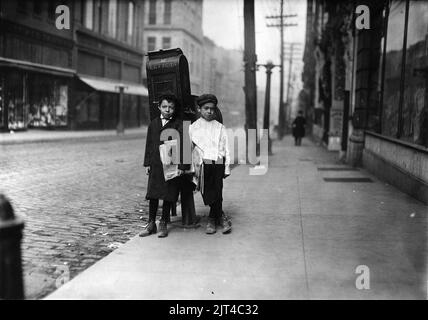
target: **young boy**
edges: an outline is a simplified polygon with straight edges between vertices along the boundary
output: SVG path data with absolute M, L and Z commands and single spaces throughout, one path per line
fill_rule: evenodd
M 221 225 L 223 234 L 231 232 L 231 223 L 223 212 L 222 208 L 223 194 L 222 196 L 223 184 L 223 179 L 230 175 L 230 156 L 226 131 L 225 126 L 216 120 L 216 112 L 218 101 L 214 95 L 210 94 L 204 94 L 197 98 L 198 111 L 200 114 L 200 118 L 190 125 L 189 130 L 190 139 L 194 145 L 194 150 L 198 152 L 198 157 L 201 163 L 200 176 L 200 189 L 203 199 L 205 205 L 209 205 L 210 209 L 206 231 L 207 235 L 216 233 L 216 225 Z
M 167 228 L 167 224 L 170 220 L 170 211 L 174 203 L 178 200 L 180 177 L 165 181 L 162 162 L 160 157 L 159 146 L 163 143 L 160 139 L 161 131 L 171 128 L 177 130 L 180 134 L 180 142 L 182 135 L 182 121 L 176 116 L 178 111 L 179 105 L 177 98 L 173 95 L 162 95 L 159 100 L 159 106 L 160 116 L 152 120 L 148 128 L 145 151 L 144 164 L 146 168 L 146 172 L 149 176 L 146 198 L 149 200 L 149 222 L 144 231 L 139 234 L 142 238 L 157 232 L 155 221 L 159 203 L 159 199 L 163 199 L 162 216 L 159 225 L 159 232 L 158 237 L 167 237 L 168 233 Z M 179 163 L 178 170 L 180 176 L 188 166 Z

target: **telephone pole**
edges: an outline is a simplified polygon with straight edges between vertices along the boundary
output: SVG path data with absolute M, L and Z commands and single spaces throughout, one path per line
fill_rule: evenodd
M 281 0 L 280 5 L 280 16 L 266 16 L 266 19 L 280 19 L 279 24 L 270 24 L 266 27 L 280 27 L 280 63 L 281 67 L 280 72 L 280 96 L 279 107 L 278 130 L 278 135 L 281 140 L 284 135 L 285 118 L 284 115 L 284 107 L 283 103 L 284 97 L 284 28 L 287 27 L 297 26 L 297 23 L 284 24 L 284 18 L 294 17 L 298 16 L 296 14 L 284 15 L 284 0 Z
M 256 81 L 256 62 L 257 60 L 255 48 L 255 25 L 254 4 L 254 0 L 245 0 L 244 3 L 244 53 L 245 75 L 245 98 L 246 116 L 245 129 L 257 129 L 257 104 Z
M 295 54 L 297 48 L 297 51 L 301 49 L 299 46 L 302 44 L 298 42 L 286 42 L 285 45 L 287 45 L 288 53 L 287 51 L 288 57 L 285 59 L 289 61 L 288 72 L 287 89 L 286 96 L 286 106 L 287 110 L 284 110 L 284 119 L 285 123 L 288 120 L 290 112 L 290 93 L 291 81 L 293 61 L 294 57 L 293 54 Z M 285 125 L 283 129 L 285 130 Z

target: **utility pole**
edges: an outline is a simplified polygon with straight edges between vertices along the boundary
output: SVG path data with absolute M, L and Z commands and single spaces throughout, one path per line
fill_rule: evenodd
M 284 18 L 292 17 L 296 17 L 296 14 L 288 15 L 284 15 L 284 0 L 281 0 L 280 5 L 280 16 L 267 16 L 266 19 L 275 19 L 280 18 L 280 24 L 271 24 L 266 27 L 280 27 L 280 63 L 281 67 L 280 72 L 280 92 L 279 107 L 278 130 L 278 136 L 281 140 L 284 135 L 284 126 L 285 122 L 283 101 L 284 99 L 284 56 L 284 27 L 288 27 L 297 26 L 297 23 L 284 24 Z
M 266 68 L 266 80 L 265 101 L 264 112 L 263 125 L 263 129 L 267 129 L 268 131 L 268 151 L 269 155 L 272 155 L 272 151 L 270 135 L 270 92 L 271 78 L 272 70 L 273 68 L 278 66 L 279 65 L 274 65 L 272 61 L 269 61 L 265 64 L 259 64 L 256 66 L 262 66 Z
M 293 54 L 296 53 L 296 46 L 298 50 L 300 47 L 301 43 L 297 42 L 288 42 L 283 44 L 288 46 L 288 53 L 287 51 L 288 56 L 286 60 L 288 60 L 289 64 L 288 69 L 288 76 L 287 85 L 286 102 L 287 110 L 284 110 L 284 120 L 285 122 L 289 120 L 290 108 L 290 93 L 291 81 L 293 61 L 294 57 Z M 284 124 L 283 130 L 285 131 L 285 126 Z
M 245 0 L 243 6 L 244 4 L 244 53 L 245 75 L 245 98 L 246 116 L 245 129 L 257 129 L 257 104 L 256 81 L 256 63 L 257 59 L 256 55 L 255 38 L 255 25 L 254 4 L 254 0 Z

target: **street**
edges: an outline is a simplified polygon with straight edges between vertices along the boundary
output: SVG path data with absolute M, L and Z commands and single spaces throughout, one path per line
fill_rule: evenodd
M 0 146 L 0 193 L 4 193 L 12 202 L 16 214 L 22 217 L 25 222 L 23 245 L 24 282 L 26 298 L 37 299 L 42 297 L 56 289 L 56 284 L 66 277 L 69 269 L 70 279 L 107 254 L 139 232 L 146 216 L 146 203 L 144 199 L 146 183 L 146 177 L 142 166 L 144 146 L 145 141 L 143 137 L 137 138 L 132 139 L 111 139 L 41 143 L 37 143 Z

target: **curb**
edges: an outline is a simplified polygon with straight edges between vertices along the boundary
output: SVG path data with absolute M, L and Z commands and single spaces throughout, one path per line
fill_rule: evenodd
M 98 142 L 96 141 L 119 140 L 128 140 L 142 138 L 146 138 L 146 133 L 140 132 L 142 133 L 133 133 L 118 135 L 109 134 L 105 135 L 101 135 L 73 137 L 72 136 L 68 137 L 60 137 L 44 138 L 40 138 L 28 139 L 3 141 L 0 139 L 0 146 L 19 145 L 26 144 L 47 143 L 70 142 L 87 142 L 91 141 Z

